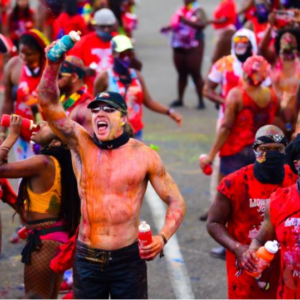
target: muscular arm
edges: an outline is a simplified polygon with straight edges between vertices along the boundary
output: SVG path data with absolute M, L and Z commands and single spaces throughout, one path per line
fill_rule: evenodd
M 232 252 L 234 252 L 236 247 L 237 241 L 232 238 L 229 233 L 227 229 L 226 224 L 231 216 L 232 210 L 231 200 L 221 193 L 218 192 L 214 201 L 209 211 L 209 213 L 206 227 L 208 232 L 212 237 L 216 241 Z
M 212 81 L 208 79 L 207 79 L 204 86 L 203 90 L 203 94 L 206 98 L 215 103 L 223 105 L 225 99 L 221 96 L 215 91 L 219 84 Z
M 164 225 L 160 232 L 169 240 L 179 227 L 184 217 L 186 209 L 184 200 L 177 186 L 171 177 L 167 172 L 159 156 L 152 149 L 149 155 L 149 165 L 148 176 L 151 183 L 154 189 L 158 195 L 168 206 Z
M 60 63 L 49 63 L 45 69 L 38 88 L 38 95 L 39 103 L 51 129 L 53 130 L 54 134 L 60 138 L 63 142 L 68 145 L 75 150 L 78 146 L 78 129 L 75 122 L 68 118 L 62 106 L 59 101 L 59 91 L 57 81 L 60 68 Z
M 241 99 L 241 94 L 239 90 L 240 89 L 235 88 L 230 91 L 226 100 L 226 104 L 224 117 L 222 123 L 222 124 L 217 134 L 217 137 L 214 143 L 210 152 L 209 157 L 211 161 L 215 158 L 216 155 L 225 143 L 227 139 L 230 134 L 235 122 L 239 107 Z

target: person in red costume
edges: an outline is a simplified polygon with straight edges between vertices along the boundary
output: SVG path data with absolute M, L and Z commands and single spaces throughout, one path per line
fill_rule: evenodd
M 300 231 L 300 180 L 298 176 L 297 182 L 292 186 L 285 188 L 281 188 L 272 194 L 269 203 L 266 207 L 264 221 L 255 239 L 253 239 L 248 250 L 243 254 L 242 263 L 243 268 L 250 272 L 255 272 L 257 259 L 255 253 L 258 248 L 264 245 L 267 241 L 276 239 L 280 244 L 280 260 L 279 283 L 276 299 L 300 299 L 300 249 L 299 245 Z M 294 141 L 286 148 L 287 161 L 294 173 L 300 175 L 300 135 L 298 135 Z
M 78 14 L 77 3 L 77 1 L 71 0 L 64 0 L 63 5 L 64 3 L 64 10 L 54 22 L 53 25 L 53 40 L 55 40 L 59 39 L 73 30 L 76 31 L 80 31 L 82 36 L 88 33 L 88 29 L 85 21 L 82 15 Z
M 86 67 L 86 73 L 85 84 L 87 85 L 89 93 L 93 93 L 93 84 L 97 74 L 111 67 L 113 61 L 110 42 L 113 36 L 118 34 L 117 33 L 116 19 L 112 11 L 107 8 L 104 8 L 97 11 L 94 16 L 94 23 L 95 31 L 88 34 L 82 37 L 80 41 L 75 44 L 74 48 L 70 50 L 68 54 L 76 56 L 80 58 L 83 62 Z M 89 44 L 89 47 L 85 46 Z
M 41 122 L 41 117 L 37 103 L 37 96 L 36 89 L 40 81 L 41 75 L 46 63 L 45 60 L 44 48 L 48 45 L 48 41 L 42 33 L 35 29 L 22 34 L 20 41 L 19 55 L 11 58 L 8 62 L 5 67 L 4 75 L 5 91 L 1 114 L 8 114 L 15 113 L 32 120 L 35 122 Z M 29 142 L 31 134 L 24 132 L 15 146 L 15 152 L 18 161 L 33 155 L 33 153 Z M 5 126 L 0 128 L 1 133 L 0 142 L 4 140 L 6 130 Z
M 17 0 L 15 6 L 8 16 L 8 32 L 12 41 L 13 41 L 14 45 L 18 47 L 20 38 L 25 32 L 30 30 L 34 28 L 35 26 L 34 14 L 35 14 L 34 10 L 30 8 L 29 1 L 30 0 Z
M 264 58 L 260 56 L 252 56 L 246 60 L 243 66 L 243 83 L 230 91 L 226 100 L 224 116 L 216 139 L 207 158 L 203 159 L 201 162 L 203 168 L 214 160 L 216 155 L 220 150 L 220 160 L 221 158 L 220 171 L 221 179 L 225 176 L 230 174 L 239 169 L 254 162 L 255 158 L 251 148 L 254 141 L 256 131 L 262 126 L 273 123 L 278 107 L 278 101 L 274 91 L 261 85 L 269 75 L 270 66 Z
M 2 202 L 6 203 L 15 209 L 16 199 L 17 201 L 17 195 L 11 186 L 8 180 L 4 178 L 0 178 L 0 198 L 2 201 Z M 0 255 L 1 257 L 2 243 L 2 232 L 1 213 L 0 215 Z
M 268 17 L 272 10 L 272 1 L 270 0 L 256 0 L 254 1 L 255 7 L 255 13 L 253 17 L 243 26 L 253 31 L 255 34 L 257 40 L 257 44 L 259 44 L 262 38 L 263 38 L 268 25 Z
M 210 235 L 219 243 L 227 249 L 226 258 L 228 282 L 228 298 L 233 299 L 260 299 L 275 298 L 278 284 L 279 261 L 278 256 L 269 278 L 270 288 L 266 290 L 264 284 L 260 283 L 260 288 L 255 279 L 244 272 L 238 277 L 235 276 L 238 270 L 236 264 L 236 260 L 240 263 L 244 253 L 248 248 L 252 240 L 256 237 L 257 233 L 260 228 L 263 221 L 265 209 L 271 194 L 280 187 L 288 187 L 295 183 L 297 178 L 291 170 L 289 166 L 285 165 L 285 149 L 287 141 L 283 133 L 278 127 L 271 125 L 266 125 L 257 131 L 253 147 L 256 157 L 255 163 L 245 167 L 223 178 L 218 188 L 218 192 L 214 201 L 210 209 L 207 224 L 207 229 Z
M 230 55 L 231 44 L 231 40 L 236 30 L 236 23 L 237 17 L 236 4 L 234 0 L 221 0 L 218 6 L 214 9 L 213 19 L 209 21 L 213 26 L 215 30 L 215 33 L 217 37 L 216 43 L 211 59 L 212 65 L 219 59 L 226 55 Z

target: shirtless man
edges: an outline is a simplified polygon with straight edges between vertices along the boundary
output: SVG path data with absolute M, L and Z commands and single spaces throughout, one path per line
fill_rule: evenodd
M 166 171 L 162 162 L 157 153 L 138 141 L 130 138 L 124 130 L 127 119 L 127 106 L 123 97 L 119 93 L 107 92 L 99 94 L 88 106 L 92 112 L 92 125 L 95 133 L 92 138 L 84 128 L 69 119 L 59 101 L 57 79 L 61 63 L 53 63 L 49 61 L 42 78 L 38 91 L 40 104 L 51 128 L 60 139 L 69 145 L 71 149 L 74 169 L 78 184 L 79 193 L 81 198 L 81 211 L 82 217 L 80 225 L 74 264 L 74 291 L 76 298 L 143 298 L 147 298 L 147 285 L 146 262 L 139 257 L 139 252 L 148 260 L 152 260 L 162 251 L 165 244 L 177 230 L 185 214 L 185 203 L 174 181 Z M 148 182 L 152 184 L 158 195 L 168 206 L 165 223 L 159 234 L 153 237 L 153 242 L 148 246 L 138 248 L 137 240 L 140 210 Z

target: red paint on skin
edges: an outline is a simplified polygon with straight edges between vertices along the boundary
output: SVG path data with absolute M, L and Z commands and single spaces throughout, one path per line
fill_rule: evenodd
M 163 231 L 168 238 L 175 232 L 181 222 L 185 212 L 184 202 L 178 190 L 170 176 L 166 172 L 158 155 L 151 149 L 139 142 L 131 139 L 126 145 L 114 150 L 101 150 L 96 146 L 88 133 L 80 126 L 68 119 L 59 103 L 57 83 L 57 74 L 59 70 L 59 65 L 51 65 L 46 68 L 40 85 L 39 96 L 40 103 L 52 129 L 58 136 L 70 146 L 72 153 L 72 158 L 74 170 L 78 183 L 81 200 L 81 210 L 82 216 L 79 234 L 79 239 L 83 242 L 96 248 L 111 250 L 122 248 L 136 242 L 140 211 L 146 189 L 148 178 L 151 178 L 153 186 L 159 194 L 169 206 Z M 117 128 L 121 121 L 121 116 L 116 114 L 110 118 L 109 130 L 105 134 L 109 139 L 113 138 Z M 93 116 L 93 125 L 95 129 L 95 117 L 101 117 L 100 112 L 97 116 Z

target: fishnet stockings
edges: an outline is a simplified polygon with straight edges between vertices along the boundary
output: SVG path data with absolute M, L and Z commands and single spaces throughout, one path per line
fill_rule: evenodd
M 42 246 L 40 250 L 32 252 L 30 265 L 25 264 L 24 273 L 25 292 L 26 294 L 30 293 L 46 299 L 56 299 L 58 295 L 59 289 L 63 278 L 63 274 L 57 274 L 50 269 L 50 261 L 54 256 L 57 250 L 57 247 L 62 244 L 59 242 L 48 240 L 42 240 Z M 43 224 L 33 225 L 28 225 L 27 228 L 31 229 L 48 227 L 56 222 L 48 222 Z

